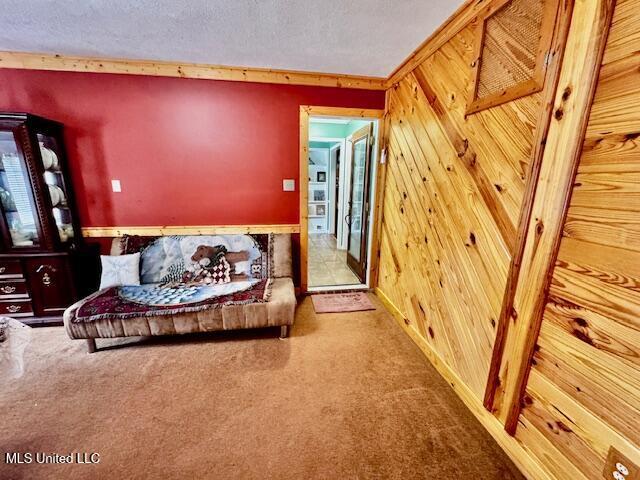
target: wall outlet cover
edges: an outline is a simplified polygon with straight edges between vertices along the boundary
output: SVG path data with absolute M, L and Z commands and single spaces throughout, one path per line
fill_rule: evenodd
M 114 192 L 121 192 L 121 185 L 120 180 L 114 179 L 111 180 L 112 190 Z
M 624 455 L 612 446 L 609 451 L 603 473 L 603 478 L 610 480 L 640 480 L 640 468 L 637 463 L 632 462 L 628 457 Z
M 295 191 L 295 180 L 293 179 L 284 179 L 283 182 L 283 191 Z

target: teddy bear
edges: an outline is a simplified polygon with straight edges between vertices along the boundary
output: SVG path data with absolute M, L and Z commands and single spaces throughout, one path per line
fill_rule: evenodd
M 194 253 L 191 258 L 192 261 L 198 263 L 204 267 L 206 267 L 209 265 L 218 263 L 221 257 L 227 253 L 227 249 L 222 245 L 215 246 L 199 245 Z
M 221 245 L 215 246 L 199 245 L 191 258 L 192 264 L 188 267 L 183 278 L 183 282 L 194 283 L 204 283 L 208 284 L 217 283 L 228 283 L 230 280 L 230 267 L 225 257 L 227 251 L 225 247 Z
M 246 281 L 249 277 L 245 271 L 237 271 L 237 264 L 249 261 L 249 252 L 245 251 L 235 252 L 228 252 L 226 248 L 221 245 L 215 246 L 199 245 L 191 258 L 192 264 L 188 266 L 183 279 L 183 283 L 225 283 L 229 281 Z M 229 279 L 226 274 L 223 281 L 213 279 L 211 269 L 218 265 L 221 261 L 229 268 Z

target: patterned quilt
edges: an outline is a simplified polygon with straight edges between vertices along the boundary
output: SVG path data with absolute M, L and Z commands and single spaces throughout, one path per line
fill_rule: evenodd
M 138 293 L 132 293 L 136 290 L 133 286 L 121 287 L 113 287 L 99 292 L 85 302 L 76 312 L 73 322 L 87 322 L 105 319 L 123 319 L 146 316 L 171 315 L 188 312 L 195 312 L 230 305 L 267 302 L 270 295 L 271 279 L 265 279 L 252 284 L 246 289 L 225 294 L 223 290 L 217 290 L 219 285 L 209 286 L 210 291 L 206 292 L 199 289 L 194 295 L 190 296 L 183 291 L 175 296 L 171 294 L 171 288 L 167 288 L 156 285 L 149 286 L 141 285 Z M 156 297 L 155 293 L 141 292 L 145 289 L 156 290 L 163 290 L 170 293 L 162 300 L 158 301 L 163 295 Z
M 195 312 L 235 304 L 257 303 L 269 300 L 271 290 L 273 267 L 273 249 L 271 235 L 255 235 L 171 236 L 157 238 L 125 237 L 121 243 L 121 254 L 141 252 L 141 285 L 114 287 L 99 292 L 88 298 L 77 310 L 73 322 L 86 322 L 104 319 L 123 319 L 144 316 L 173 315 L 185 312 Z

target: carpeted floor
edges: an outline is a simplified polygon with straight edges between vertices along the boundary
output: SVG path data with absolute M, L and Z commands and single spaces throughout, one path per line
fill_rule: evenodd
M 50 453 L 99 452 L 99 465 L 7 465 L 0 458 L 0 479 L 66 478 L 175 479 L 517 479 L 522 478 L 510 461 L 374 297 L 376 311 L 315 315 L 309 297 L 300 305 L 291 338 L 280 341 L 276 331 L 240 332 L 146 340 L 131 339 L 97 342 L 114 347 L 88 356 L 83 341 L 70 341 L 62 328 L 35 329 L 26 356 L 27 371 L 20 380 L 3 380 L 0 395 L 0 450 Z

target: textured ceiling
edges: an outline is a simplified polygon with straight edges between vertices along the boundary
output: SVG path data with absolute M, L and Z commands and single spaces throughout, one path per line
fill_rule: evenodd
M 0 0 L 0 50 L 66 54 L 70 55 L 170 61 L 378 76 L 387 76 L 460 5 L 462 0 L 187 0 Z

